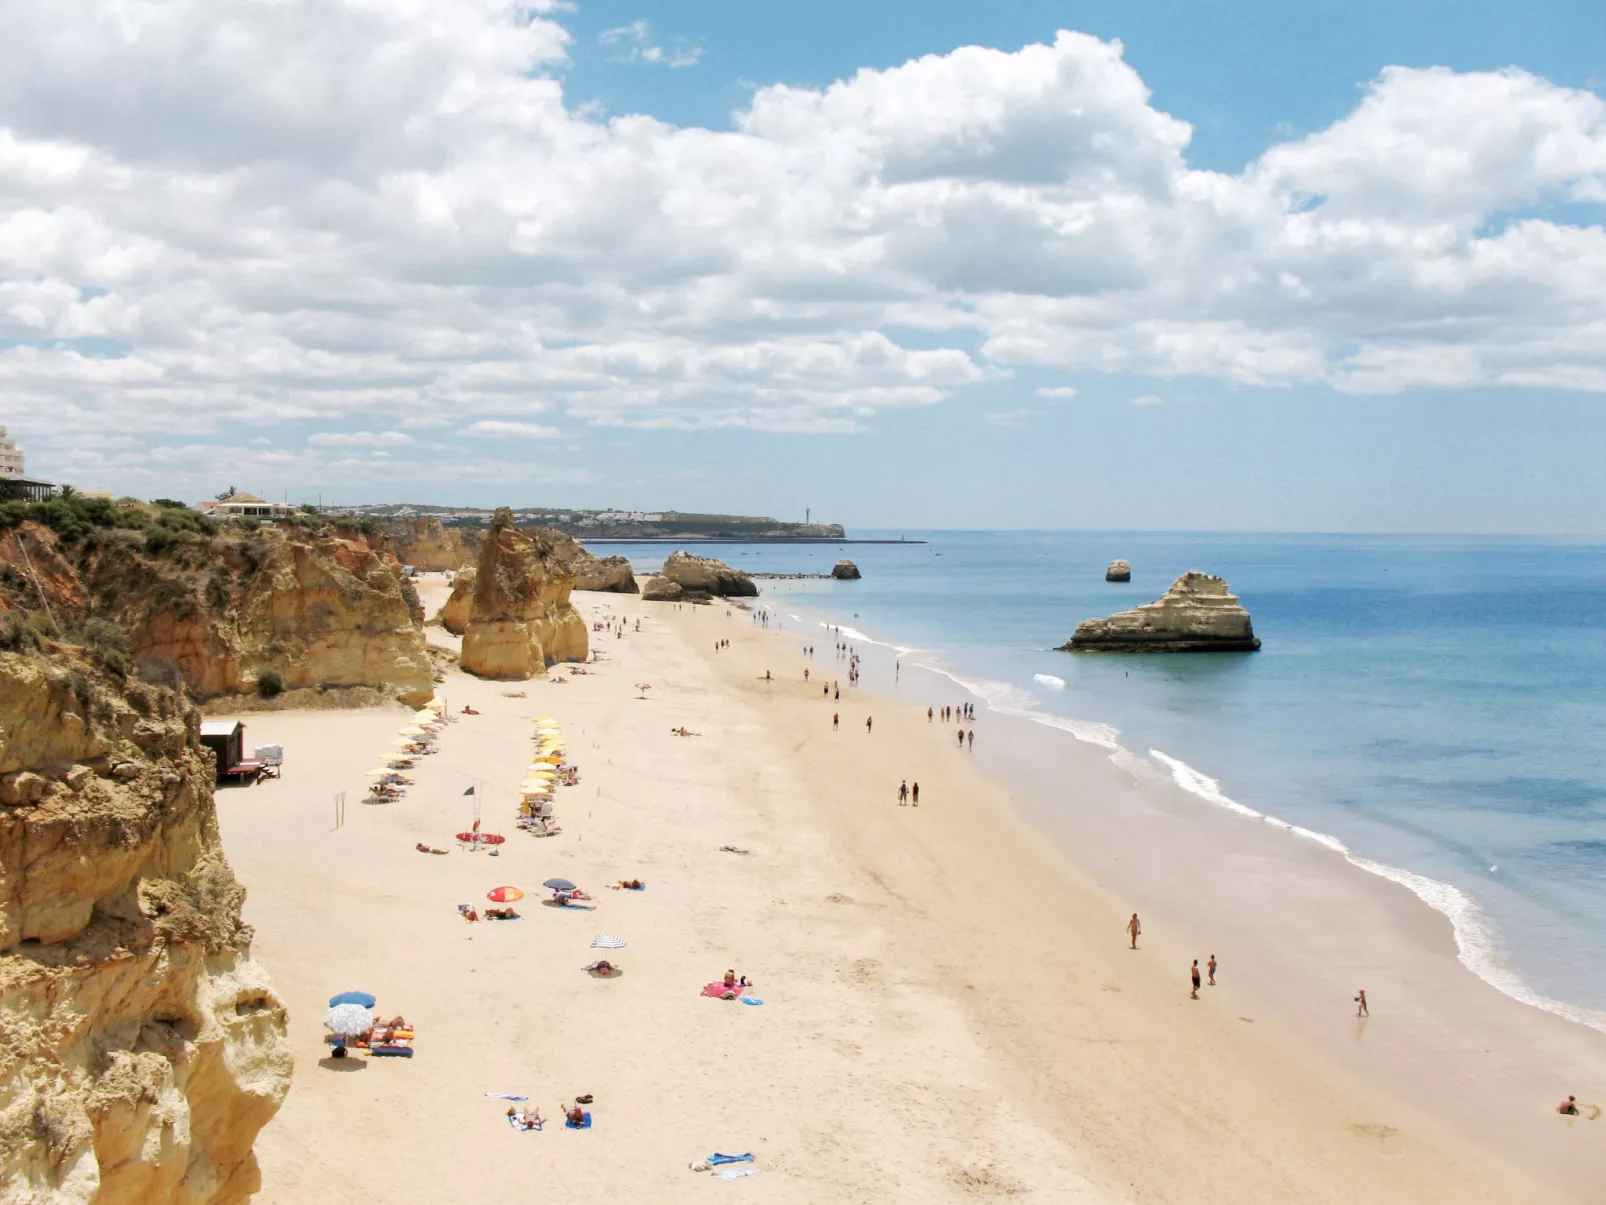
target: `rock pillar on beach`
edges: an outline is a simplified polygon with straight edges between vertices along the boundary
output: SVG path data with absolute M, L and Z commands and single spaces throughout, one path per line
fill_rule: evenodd
M 569 601 L 573 578 L 549 541 L 526 535 L 515 529 L 511 509 L 502 506 L 495 514 L 476 568 L 470 611 L 459 662 L 464 671 L 495 679 L 525 679 L 541 673 L 553 662 L 585 660 L 588 648 L 586 626 Z
M 650 579 L 642 591 L 642 600 L 647 601 L 678 601 L 683 597 L 684 591 L 678 583 L 662 576 L 658 576 Z
M 838 561 L 831 571 L 831 577 L 837 580 L 860 580 L 862 575 L 859 569 L 851 560 L 843 559 Z
M 1131 567 L 1129 561 L 1119 559 L 1111 562 L 1106 570 L 1105 578 L 1106 582 L 1129 582 L 1131 578 Z
M 1260 648 L 1260 640 L 1253 634 L 1250 616 L 1222 578 L 1191 570 L 1179 577 L 1161 599 L 1106 618 L 1084 620 L 1061 650 L 1132 653 L 1169 652 L 1252 651 Z
M 453 580 L 451 594 L 437 617 L 445 629 L 455 635 L 460 636 L 465 634 L 471 617 L 474 586 L 477 576 L 476 568 L 472 566 L 459 570 Z

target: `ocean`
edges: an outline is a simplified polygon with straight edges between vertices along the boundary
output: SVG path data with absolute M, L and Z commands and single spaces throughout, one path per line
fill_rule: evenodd
M 929 541 L 902 545 L 716 545 L 691 548 L 751 572 L 825 572 L 840 556 L 853 558 L 865 576 L 858 582 L 766 580 L 762 602 L 806 635 L 829 620 L 896 651 L 906 668 L 922 666 L 954 678 L 991 709 L 1141 761 L 1209 807 L 1236 810 L 1247 823 L 1280 823 L 1343 854 L 1356 865 L 1404 884 L 1454 922 L 1462 963 L 1507 994 L 1606 1030 L 1606 744 L 1601 703 L 1606 675 L 1606 544 L 1560 539 L 1135 533 L 853 532 Z M 1250 612 L 1264 648 L 1254 654 L 1099 656 L 1056 652 L 1079 621 L 1153 600 L 1180 574 L 1194 568 L 1224 576 Z M 663 546 L 612 546 L 645 571 L 662 561 Z M 1131 583 L 1105 583 L 1102 571 L 1116 557 L 1132 561 Z

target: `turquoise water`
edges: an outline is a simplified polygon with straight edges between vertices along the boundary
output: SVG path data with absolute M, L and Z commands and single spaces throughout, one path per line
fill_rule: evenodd
M 825 571 L 840 555 L 854 558 L 865 575 L 861 582 L 763 582 L 766 603 L 841 622 L 880 642 L 905 647 L 904 664 L 930 664 L 967 684 L 993 708 L 1059 726 L 1064 739 L 1084 739 L 1143 756 L 1208 805 L 1274 817 L 1348 851 L 1352 861 L 1406 883 L 1455 922 L 1464 962 L 1507 992 L 1562 1010 L 1606 1010 L 1606 718 L 1606 544 L 1538 539 L 1180 534 L 907 532 L 925 545 L 697 547 L 749 571 Z M 1100 657 L 1057 652 L 1078 621 L 1150 601 L 1190 567 L 1224 576 L 1250 611 L 1264 647 L 1259 654 Z M 1131 584 L 1105 584 L 1102 569 L 1117 556 L 1133 562 Z M 663 548 L 625 547 L 640 569 L 661 560 Z

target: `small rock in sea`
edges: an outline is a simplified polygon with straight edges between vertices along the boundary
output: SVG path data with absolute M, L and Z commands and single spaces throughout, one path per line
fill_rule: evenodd
M 1131 578 L 1131 567 L 1129 561 L 1117 559 L 1111 562 L 1107 568 L 1105 578 L 1106 582 L 1129 582 Z
M 1250 616 L 1222 578 L 1194 570 L 1180 576 L 1161 599 L 1102 619 L 1092 619 L 1081 622 L 1061 651 L 1119 652 L 1124 653 L 1223 651 L 1255 651 L 1262 642 L 1253 634 Z
M 859 580 L 862 576 L 860 570 L 851 560 L 843 559 L 837 562 L 831 572 L 831 577 L 838 580 Z

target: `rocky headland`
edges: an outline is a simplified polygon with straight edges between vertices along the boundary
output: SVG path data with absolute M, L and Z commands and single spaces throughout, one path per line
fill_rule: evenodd
M 1253 634 L 1250 616 L 1222 578 L 1194 570 L 1181 575 L 1159 600 L 1101 619 L 1090 619 L 1080 623 L 1062 651 L 1131 653 L 1249 651 L 1260 648 L 1260 640 Z
M 497 510 L 476 566 L 460 660 L 463 670 L 483 677 L 499 679 L 526 679 L 545 672 L 546 667 L 559 661 L 584 660 L 589 649 L 586 625 L 569 601 L 573 577 L 551 538 L 524 534 L 514 526 L 510 508 Z
M 291 1066 L 285 1010 L 250 951 L 251 931 L 239 918 L 244 893 L 221 850 L 213 802 L 212 757 L 198 742 L 198 713 L 180 691 L 137 681 L 115 642 L 76 646 L 42 637 L 14 607 L 6 617 L 0 654 L 0 1084 L 0 1198 L 9 1201 L 94 1202 L 98 1205 L 226 1205 L 247 1200 L 260 1184 L 252 1144 L 288 1091 Z
M 422 633 L 422 610 L 415 592 L 376 534 L 316 522 L 267 526 L 214 524 L 190 513 L 52 501 L 12 526 L 0 525 L 0 614 L 28 614 L 41 635 L 57 635 L 91 627 L 118 645 L 144 679 L 183 687 L 194 700 L 235 706 L 263 697 L 315 703 L 318 692 L 360 687 L 417 706 L 432 697 L 434 680 Z
M 725 597 L 756 597 L 760 590 L 749 575 L 715 558 L 701 557 L 682 550 L 670 552 L 664 563 L 660 576 L 678 585 L 684 594 Z

